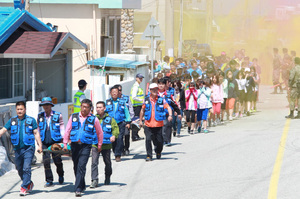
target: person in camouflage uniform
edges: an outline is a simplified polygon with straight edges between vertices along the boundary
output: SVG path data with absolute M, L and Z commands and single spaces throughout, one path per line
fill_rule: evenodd
M 280 90 L 280 93 L 284 92 L 282 91 L 282 87 L 280 81 L 279 82 L 280 77 L 281 65 L 281 58 L 279 54 L 278 53 L 278 48 L 274 48 L 273 50 L 274 54 L 273 63 L 273 85 L 275 86 L 274 88 L 274 92 L 273 90 L 272 94 L 276 94 L 278 93 L 277 91 L 278 86 Z
M 300 111 L 298 111 L 298 113 L 296 117 L 294 117 L 295 103 L 298 99 L 298 107 L 300 107 L 299 102 L 300 102 L 299 97 L 300 99 L 300 58 L 298 57 L 297 56 L 294 60 L 295 64 L 295 68 L 294 66 L 290 71 L 290 74 L 288 83 L 290 94 L 290 104 L 289 102 L 290 110 L 290 115 L 286 116 L 286 118 L 291 118 L 300 119 Z

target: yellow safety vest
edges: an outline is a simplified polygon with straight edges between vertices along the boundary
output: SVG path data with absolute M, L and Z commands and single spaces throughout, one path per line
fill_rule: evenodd
M 144 93 L 142 88 L 141 88 L 136 84 L 134 84 L 131 90 L 130 97 L 130 99 L 132 103 L 133 107 L 141 106 L 143 105 L 144 97 Z M 132 98 L 132 94 L 133 88 L 136 86 L 138 86 L 137 98 L 141 99 L 141 101 L 137 101 Z
M 80 109 L 81 106 L 80 97 L 85 94 L 81 92 L 77 92 L 74 96 L 74 113 L 76 113 L 80 112 L 81 108 Z

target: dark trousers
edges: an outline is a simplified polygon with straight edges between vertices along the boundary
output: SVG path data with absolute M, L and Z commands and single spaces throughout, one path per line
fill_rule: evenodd
M 127 150 L 129 150 L 130 144 L 130 129 L 129 129 L 125 127 L 124 142 L 124 151 Z
M 35 148 L 34 146 L 31 146 L 16 150 L 15 151 L 15 162 L 16 168 L 20 177 L 22 181 L 21 187 L 27 189 L 28 186 L 31 182 L 31 164 L 34 154 Z
M 140 114 L 142 106 L 136 106 L 138 107 L 133 107 L 134 111 L 134 115 L 138 117 L 140 116 Z M 132 131 L 132 140 L 136 140 L 135 139 L 139 138 L 138 131 Z
M 167 118 L 165 121 L 164 119 L 164 126 L 162 127 L 163 135 L 163 139 L 164 143 L 169 143 L 171 142 L 172 128 L 172 120 L 170 123 Z
M 82 143 L 80 144 L 76 142 L 72 142 L 71 145 L 72 156 L 74 173 L 75 175 L 75 191 L 77 191 L 82 192 L 85 188 L 86 185 L 85 182 L 86 167 L 89 157 L 92 145 L 90 144 L 84 144 Z
M 46 182 L 53 182 L 53 174 L 52 172 L 50 162 L 51 164 L 51 154 L 52 156 L 53 161 L 56 166 L 56 171 L 58 175 L 63 177 L 64 175 L 63 166 L 62 161 L 61 154 L 57 153 L 43 152 L 43 161 L 45 173 L 45 176 Z M 43 144 L 42 147 L 44 149 L 46 149 L 50 146 L 48 145 Z
M 112 172 L 111 154 L 111 149 L 105 149 L 100 151 L 102 152 L 99 153 L 97 148 L 93 147 L 92 148 L 92 157 L 91 174 L 91 179 L 94 180 L 98 180 L 98 171 L 99 159 L 100 153 L 101 153 L 103 157 L 103 161 L 105 165 L 105 176 L 106 178 L 111 176 Z
M 145 144 L 146 146 L 147 157 L 153 158 L 152 157 L 152 145 L 151 140 L 153 143 L 154 147 L 154 151 L 157 153 L 161 153 L 163 149 L 163 140 L 162 131 L 162 127 L 150 127 L 144 126 L 144 131 L 146 138 Z
M 123 140 L 124 138 L 126 122 L 122 122 L 118 123 L 119 130 L 119 134 L 118 137 L 115 142 L 112 143 L 113 147 L 113 151 L 115 154 L 115 156 L 121 156 L 122 152 L 123 152 L 124 144 Z

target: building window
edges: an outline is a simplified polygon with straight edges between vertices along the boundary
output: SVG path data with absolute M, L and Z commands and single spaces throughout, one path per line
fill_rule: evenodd
M 23 96 L 24 94 L 24 68 L 23 59 L 0 59 L 0 99 L 5 99 Z

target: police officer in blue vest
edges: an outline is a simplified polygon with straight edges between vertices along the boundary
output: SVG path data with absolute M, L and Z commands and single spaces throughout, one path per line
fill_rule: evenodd
M 42 145 L 39 132 L 38 133 L 36 120 L 32 117 L 26 115 L 26 105 L 24 101 L 20 101 L 16 103 L 16 110 L 17 116 L 11 118 L 0 131 L 0 137 L 6 132 L 10 130 L 11 143 L 13 144 L 15 153 L 15 165 L 19 175 L 22 180 L 20 195 L 24 196 L 28 194 L 32 191 L 33 187 L 33 183 L 31 180 L 31 163 L 34 155 L 35 149 L 35 141 L 37 141 L 38 147 L 38 152 L 41 153 L 42 151 Z
M 38 127 L 43 146 L 42 145 L 43 149 L 48 149 L 48 147 L 55 143 L 61 143 L 64 133 L 64 124 L 61 112 L 52 111 L 52 107 L 54 106 L 50 97 L 44 97 L 39 105 L 43 107 L 44 111 L 38 114 Z M 44 151 L 43 154 L 43 161 L 45 172 L 45 176 L 46 182 L 45 187 L 53 186 L 53 175 L 51 169 L 50 163 L 51 161 L 50 152 Z M 59 184 L 62 184 L 64 181 L 64 173 L 62 161 L 61 154 L 57 153 L 52 153 L 52 157 L 53 161 L 56 166 L 56 170 L 59 177 L 58 178 Z
M 101 150 L 103 139 L 103 132 L 99 121 L 97 117 L 91 114 L 91 110 L 93 105 L 91 100 L 87 99 L 83 99 L 81 103 L 81 109 L 79 113 L 73 113 L 68 122 L 65 132 L 63 141 L 64 145 L 64 150 L 67 151 L 67 145 L 71 140 L 71 148 L 74 173 L 75 173 L 75 196 L 80 197 L 84 191 L 86 186 L 85 181 L 86 167 L 90 154 L 91 149 L 96 135 L 97 137 L 98 141 L 97 148 L 99 153 Z
M 125 100 L 127 108 L 128 108 L 131 120 L 133 119 L 135 115 L 132 103 L 129 96 L 122 93 L 122 85 L 118 84 L 114 86 L 117 86 L 119 90 L 119 98 L 123 98 Z M 129 155 L 130 151 L 129 152 L 130 142 L 130 129 L 126 128 L 125 127 L 124 142 L 124 147 L 122 155 Z M 143 139 L 145 138 L 141 138 L 139 139 Z
M 91 171 L 92 169 L 91 176 L 92 182 L 89 188 L 93 188 L 98 187 L 98 171 L 99 157 L 100 153 L 102 154 L 103 160 L 105 164 L 105 177 L 104 184 L 109 186 L 110 182 L 110 178 L 112 174 L 112 170 L 111 155 L 112 144 L 118 136 L 119 134 L 119 128 L 114 118 L 110 117 L 105 111 L 106 109 L 105 104 L 103 101 L 99 101 L 96 105 L 96 109 L 97 113 L 96 117 L 99 119 L 103 132 L 103 142 L 101 150 L 101 152 L 97 151 L 97 145 L 96 147 L 97 141 L 95 136 L 95 141 L 92 148 L 92 160 Z
M 126 102 L 123 98 L 119 98 L 119 90 L 118 86 L 113 86 L 110 90 L 111 98 L 107 99 L 106 102 L 106 111 L 109 115 L 111 117 L 115 119 L 118 124 L 119 128 L 119 135 L 117 139 L 113 144 L 113 150 L 115 154 L 115 158 L 116 162 L 120 162 L 121 160 L 121 156 L 123 151 L 124 145 L 123 141 L 125 133 L 125 128 L 130 128 L 131 119 L 130 116 L 129 111 L 127 107 Z

